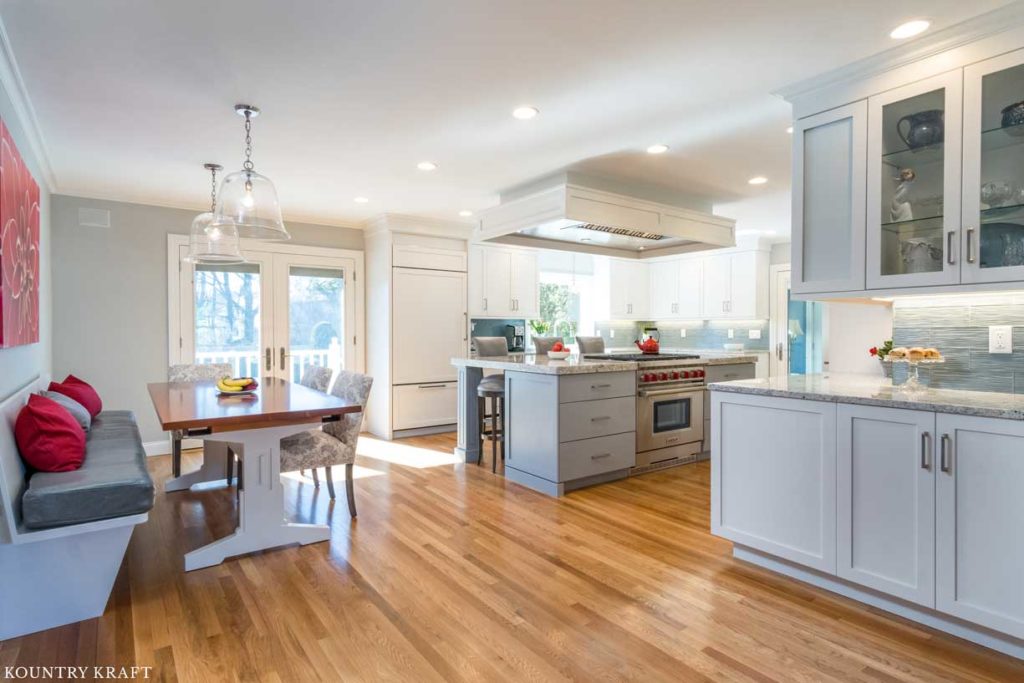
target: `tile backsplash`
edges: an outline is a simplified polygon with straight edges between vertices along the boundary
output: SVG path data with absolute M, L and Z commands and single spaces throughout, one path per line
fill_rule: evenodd
M 921 366 L 920 375 L 922 382 L 932 387 L 973 390 L 1024 393 L 1024 296 L 1013 295 L 992 301 L 953 300 L 935 306 L 901 305 L 897 301 L 893 311 L 893 341 L 896 346 L 930 346 L 938 348 L 947 360 L 943 365 Z M 1013 354 L 989 354 L 989 327 L 993 325 L 1013 325 Z M 905 367 L 896 366 L 893 381 L 903 381 L 906 373 Z
M 659 329 L 662 347 L 677 349 L 716 349 L 723 350 L 726 343 L 742 344 L 745 350 L 769 351 L 769 320 L 751 320 L 749 321 L 702 321 L 680 322 L 600 322 L 596 324 L 596 332 L 604 338 L 607 347 L 623 347 L 631 345 L 632 341 L 639 338 L 644 328 L 654 326 Z M 761 339 L 749 339 L 749 330 L 759 330 Z M 733 329 L 734 337 L 730 339 L 727 332 Z M 681 336 L 680 330 L 685 330 L 686 336 Z

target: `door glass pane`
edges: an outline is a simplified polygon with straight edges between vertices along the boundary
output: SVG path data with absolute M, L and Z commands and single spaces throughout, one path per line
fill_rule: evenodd
M 328 367 L 335 370 L 344 368 L 343 341 L 346 337 L 344 304 L 345 298 L 345 272 L 341 269 L 292 266 L 289 271 L 289 340 L 290 354 L 289 379 L 298 382 L 306 368 L 311 365 Z
M 1024 180 L 1021 173 L 1024 164 L 1024 66 L 1020 66 L 985 76 L 982 81 L 982 127 L 980 195 L 981 207 L 979 245 L 979 253 L 975 254 L 981 268 L 994 268 L 1024 265 Z
M 822 372 L 823 366 L 822 323 L 823 305 L 819 302 L 798 301 L 790 298 L 788 302 L 788 327 L 787 332 L 789 355 L 789 374 L 813 374 Z
M 234 265 L 196 265 L 194 273 L 194 317 L 195 363 L 231 363 L 234 376 L 258 376 L 260 371 L 259 359 L 260 339 L 260 267 L 255 264 Z
M 941 89 L 886 105 L 882 117 L 881 230 L 881 275 L 898 275 L 942 271 L 943 265 L 944 120 L 945 90 Z

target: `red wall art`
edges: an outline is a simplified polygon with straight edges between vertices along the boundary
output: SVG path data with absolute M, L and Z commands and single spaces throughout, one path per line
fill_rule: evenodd
M 25 164 L 4 122 L 0 120 L 0 349 L 39 342 L 39 251 L 40 229 L 40 190 Z

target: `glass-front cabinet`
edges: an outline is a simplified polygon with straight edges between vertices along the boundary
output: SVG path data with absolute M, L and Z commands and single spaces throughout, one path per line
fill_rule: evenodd
M 962 71 L 958 70 L 885 92 L 868 99 L 868 148 L 866 252 L 867 289 L 880 289 L 955 284 L 960 281 L 960 239 Z
M 967 283 L 1024 281 L 1024 49 L 966 67 L 964 73 L 963 205 L 962 209 L 963 241 L 963 261 L 961 281 Z

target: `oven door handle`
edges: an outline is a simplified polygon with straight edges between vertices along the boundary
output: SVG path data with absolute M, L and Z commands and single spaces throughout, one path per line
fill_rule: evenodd
M 704 391 L 704 386 L 693 387 L 653 390 L 640 390 L 638 395 L 642 398 L 692 393 L 696 393 Z

